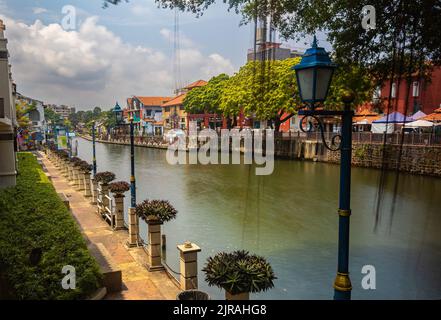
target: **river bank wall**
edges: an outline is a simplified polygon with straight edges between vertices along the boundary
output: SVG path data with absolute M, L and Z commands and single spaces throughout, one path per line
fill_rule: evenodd
M 441 177 L 441 146 L 433 145 L 408 145 L 373 143 L 367 143 L 353 142 L 352 165 L 361 167 L 391 170 L 397 170 L 409 173 L 437 177 Z M 280 159 L 301 160 L 314 161 L 337 164 L 340 162 L 340 152 L 329 151 L 320 140 L 309 140 L 293 137 L 288 139 L 282 138 L 275 138 L 275 157 Z M 135 146 L 160 149 L 167 149 L 168 145 L 157 140 L 153 140 L 150 142 L 135 142 Z M 96 139 L 97 142 L 104 143 L 125 145 L 129 145 L 128 140 L 108 140 Z M 81 135 L 82 138 L 91 141 L 91 136 Z

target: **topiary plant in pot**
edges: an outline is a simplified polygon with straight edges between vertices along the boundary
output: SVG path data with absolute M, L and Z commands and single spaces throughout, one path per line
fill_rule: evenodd
M 150 271 L 159 270 L 163 269 L 161 255 L 161 225 L 166 222 L 176 218 L 177 211 L 168 201 L 162 200 L 146 200 L 137 205 L 135 211 L 136 215 L 148 223 L 148 247 L 147 249 L 148 259 L 147 263 Z
M 105 172 L 100 172 L 95 175 L 95 179 L 97 182 L 107 186 L 108 184 L 114 180 L 115 180 L 115 174 L 111 172 L 107 171 Z
M 123 197 L 125 192 L 129 191 L 130 189 L 130 184 L 124 181 L 116 181 L 118 182 L 113 182 L 109 184 L 109 188 L 112 193 L 114 193 L 114 196 L 117 197 Z
M 249 292 L 254 293 L 268 290 L 274 287 L 273 281 L 276 279 L 272 268 L 265 258 L 251 254 L 247 251 L 240 250 L 230 253 L 222 252 L 217 254 L 213 257 L 209 257 L 203 271 L 206 276 L 205 280 L 207 281 L 209 286 L 216 286 L 225 290 L 227 300 L 249 300 Z
M 78 166 L 79 166 L 79 168 L 82 172 L 86 173 L 90 173 L 92 169 L 92 165 L 90 164 L 86 161 L 81 161 Z

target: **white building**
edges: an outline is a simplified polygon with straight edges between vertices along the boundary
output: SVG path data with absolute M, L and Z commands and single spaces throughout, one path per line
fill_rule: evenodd
M 15 143 L 15 130 L 17 126 L 15 103 L 15 86 L 12 79 L 11 67 L 9 63 L 9 56 L 7 48 L 7 40 L 4 35 L 5 26 L 2 20 L 0 20 L 0 188 L 12 186 L 16 185 L 16 177 L 17 173 L 16 166 Z
M 30 132 L 41 132 L 43 135 L 47 128 L 46 119 L 45 121 L 44 103 L 41 101 L 21 95 L 20 93 L 16 93 L 16 101 L 22 101 L 31 106 L 35 106 L 35 109 L 31 110 L 28 114 L 29 119 L 31 123 Z

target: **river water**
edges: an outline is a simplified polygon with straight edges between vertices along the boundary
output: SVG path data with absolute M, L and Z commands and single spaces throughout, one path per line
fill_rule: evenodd
M 273 289 L 263 293 L 250 295 L 252 299 L 332 299 L 337 260 L 338 204 L 339 167 L 331 164 L 298 161 L 276 160 L 273 175 L 256 177 L 254 167 L 249 165 L 191 165 L 173 166 L 168 164 L 163 150 L 136 147 L 137 202 L 148 199 L 168 199 L 178 210 L 178 218 L 165 224 L 163 230 L 167 237 L 166 262 L 172 269 L 179 270 L 179 254 L 175 246 L 189 240 L 203 248 L 199 256 L 199 270 L 204 266 L 207 257 L 221 251 L 244 249 L 265 256 L 270 262 L 278 278 Z M 381 197 L 379 221 L 375 222 L 375 206 L 377 202 L 380 171 L 374 169 L 352 168 L 352 201 L 350 267 L 354 299 L 441 299 L 441 179 L 400 173 L 398 187 L 394 193 L 396 174 L 389 171 Z M 120 180 L 130 181 L 130 148 L 126 146 L 96 143 L 98 171 L 113 171 Z M 366 265 L 375 266 L 376 290 L 365 290 L 362 286 L 362 268 Z M 79 158 L 92 162 L 92 143 L 78 137 Z M 223 298 L 223 292 L 215 287 L 208 287 L 204 280 L 204 274 L 199 271 L 199 286 L 213 298 Z M 146 238 L 146 225 L 141 221 L 141 238 Z M 129 203 L 128 193 L 125 200 L 126 209 Z

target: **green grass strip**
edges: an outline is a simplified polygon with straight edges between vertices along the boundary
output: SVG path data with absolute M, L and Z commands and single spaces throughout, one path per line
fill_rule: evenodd
M 97 264 L 87 249 L 86 244 L 75 221 L 61 200 L 32 153 L 18 153 L 19 174 L 16 187 L 0 190 L 0 273 L 12 290 L 12 297 L 18 299 L 83 299 L 88 297 L 100 287 L 101 275 Z M 64 276 L 61 269 L 67 265 L 74 266 L 76 273 L 76 289 L 63 290 L 61 282 Z M 31 262 L 30 254 L 35 249 L 41 249 L 42 253 L 39 263 L 35 265 Z

